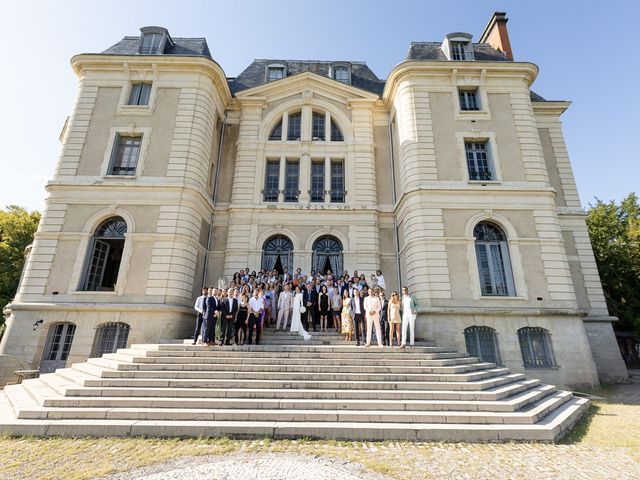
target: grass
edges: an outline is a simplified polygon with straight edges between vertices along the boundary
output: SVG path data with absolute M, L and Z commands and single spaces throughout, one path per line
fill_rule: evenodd
M 226 438 L 163 439 L 151 438 L 20 438 L 0 437 L 0 479 L 83 480 L 159 463 L 185 456 L 222 455 L 238 452 L 292 453 L 316 457 L 325 457 L 358 463 L 366 469 L 395 478 L 434 478 L 451 473 L 455 467 L 473 476 L 473 469 L 485 462 L 501 469 L 512 462 L 514 468 L 524 468 L 520 461 L 512 460 L 524 450 L 530 455 L 538 454 L 549 459 L 557 455 L 560 460 L 567 454 L 566 449 L 589 458 L 592 452 L 605 451 L 605 458 L 611 458 L 612 466 L 620 462 L 619 454 L 640 462 L 640 404 L 609 403 L 605 400 L 592 402 L 587 413 L 559 445 L 531 444 L 467 444 L 383 442 L 346 442 L 331 440 L 276 440 L 268 438 L 256 440 L 234 440 Z M 609 395 L 612 390 L 601 390 L 600 395 Z M 441 468 L 436 475 L 435 468 Z

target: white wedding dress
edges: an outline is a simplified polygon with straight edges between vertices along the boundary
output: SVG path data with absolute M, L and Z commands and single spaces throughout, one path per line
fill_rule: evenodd
M 303 297 L 302 293 L 298 293 L 294 295 L 293 304 L 293 308 L 291 325 L 290 330 L 292 332 L 298 332 L 299 335 L 303 337 L 305 341 L 309 340 L 311 336 L 304 328 L 302 324 L 300 308 L 303 306 Z

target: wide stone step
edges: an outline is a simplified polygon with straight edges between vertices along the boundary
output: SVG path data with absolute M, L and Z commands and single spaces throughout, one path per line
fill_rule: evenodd
M 420 400 L 401 398 L 388 400 L 376 398 L 367 399 L 335 398 L 319 398 L 303 394 L 312 392 L 299 392 L 298 397 L 286 398 L 279 397 L 269 398 L 252 397 L 247 398 L 242 396 L 214 398 L 162 397 L 66 397 L 50 398 L 45 401 L 45 406 L 60 408 L 134 408 L 221 409 L 269 409 L 362 410 L 399 410 L 412 411 L 419 410 L 446 411 L 463 411 L 514 412 L 558 391 L 552 385 L 540 385 L 513 395 L 507 399 L 499 400 L 450 400 L 442 399 Z
M 19 418 L 46 418 L 77 419 L 81 418 L 125 420 L 179 420 L 190 421 L 194 420 L 209 421 L 275 421 L 350 422 L 408 423 L 503 424 L 534 424 L 542 417 L 558 407 L 571 398 L 571 392 L 558 392 L 538 402 L 525 411 L 517 412 L 503 412 L 440 410 L 385 410 L 363 409 L 334 409 L 270 408 L 260 405 L 256 408 L 239 409 L 234 407 L 225 409 L 217 408 L 154 408 L 145 407 L 129 408 L 125 407 L 107 408 L 47 408 L 25 409 L 20 412 Z
M 199 345 L 177 345 L 173 344 L 145 345 L 133 344 L 129 349 L 119 349 L 118 353 L 129 352 L 145 354 L 150 356 L 155 354 L 166 356 L 210 356 L 214 352 L 224 351 L 239 352 L 275 352 L 280 353 L 293 352 L 316 353 L 372 353 L 401 354 L 410 353 L 414 354 L 437 353 L 455 353 L 449 348 L 444 347 L 422 346 L 408 347 L 403 349 L 394 347 L 382 347 L 374 346 L 368 347 L 352 345 L 246 345 L 242 346 L 230 345 L 208 347 Z
M 487 363 L 478 363 L 440 367 L 409 366 L 403 367 L 377 366 L 345 365 L 340 366 L 328 365 L 272 365 L 250 364 L 234 364 L 224 363 L 204 365 L 191 365 L 193 369 L 182 368 L 178 369 L 174 368 L 172 364 L 167 364 L 160 368 L 116 369 L 90 363 L 79 363 L 71 367 L 87 373 L 96 372 L 97 376 L 104 378 L 121 378 L 125 377 L 148 378 L 206 378 L 213 378 L 216 372 L 224 371 L 274 373 L 305 373 L 309 375 L 334 373 L 343 374 L 384 374 L 388 375 L 411 374 L 458 374 L 495 368 L 495 364 Z M 152 368 L 160 365 L 151 364 Z
M 313 438 L 330 438 L 340 440 L 352 440 L 469 441 L 497 441 L 520 440 L 553 441 L 559 438 L 576 422 L 588 404 L 586 399 L 572 398 L 535 425 L 508 424 L 488 424 L 402 423 L 358 422 L 266 421 L 203 421 L 141 420 L 74 420 L 23 420 L 19 419 L 7 421 L 5 416 L 0 418 L 0 434 L 16 435 L 61 436 L 110 436 L 211 437 L 228 436 L 232 437 Z

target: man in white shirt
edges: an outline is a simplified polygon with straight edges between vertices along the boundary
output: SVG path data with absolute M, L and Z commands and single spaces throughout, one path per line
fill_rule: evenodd
M 372 332 L 372 324 L 375 325 L 377 342 L 379 347 L 383 347 L 382 340 L 380 318 L 381 305 L 379 297 L 375 295 L 373 289 L 369 287 L 368 295 L 364 300 L 364 304 L 367 326 L 367 337 L 365 347 L 370 347 Z
M 248 324 L 249 328 L 248 333 L 248 345 L 252 345 L 253 330 L 256 329 L 255 344 L 259 346 L 260 334 L 260 318 L 261 314 L 264 309 L 264 304 L 262 300 L 258 298 L 258 289 L 255 289 L 252 296 L 249 301 L 249 317 Z
M 408 286 L 402 287 L 402 335 L 401 348 L 405 348 L 407 337 L 407 329 L 410 329 L 410 344 L 412 348 L 414 346 L 415 332 L 415 322 L 417 314 L 417 303 L 414 296 L 409 294 Z
M 276 329 L 277 331 L 280 327 L 281 322 L 283 322 L 283 329 L 286 330 L 289 317 L 292 308 L 293 302 L 293 296 L 290 290 L 290 285 L 285 283 L 284 291 L 279 295 L 278 300 L 278 313 L 276 325 Z
M 196 300 L 194 308 L 196 310 L 197 314 L 193 340 L 193 346 L 198 342 L 198 338 L 200 335 L 203 320 L 203 316 L 206 298 L 207 298 L 208 288 L 203 288 L 200 296 Z

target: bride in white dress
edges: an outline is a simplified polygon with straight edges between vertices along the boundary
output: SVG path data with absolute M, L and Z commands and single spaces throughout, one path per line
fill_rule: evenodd
M 305 341 L 309 340 L 311 336 L 304 328 L 302 324 L 301 317 L 301 309 L 303 305 L 303 294 L 302 294 L 299 286 L 295 286 L 295 294 L 293 300 L 293 308 L 291 325 L 290 330 L 292 332 L 298 332 L 299 335 L 303 337 Z

